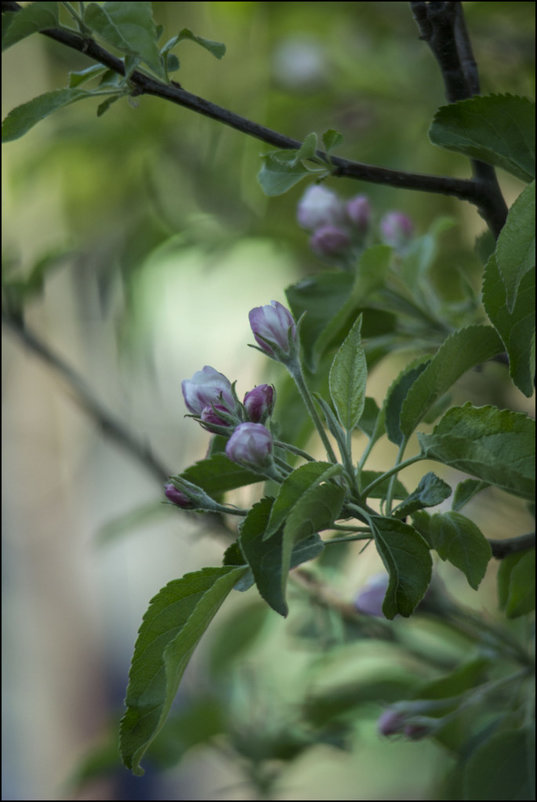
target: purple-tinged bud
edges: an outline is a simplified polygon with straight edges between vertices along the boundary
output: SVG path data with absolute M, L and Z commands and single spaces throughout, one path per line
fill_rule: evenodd
M 254 337 L 261 348 L 266 354 L 275 359 L 290 357 L 295 352 L 297 338 L 296 325 L 291 313 L 280 303 L 273 300 L 270 304 L 252 309 L 249 313 L 249 321 Z
M 371 209 L 368 197 L 364 195 L 358 195 L 348 201 L 346 205 L 346 210 L 347 216 L 359 233 L 363 234 L 366 233 L 369 227 L 371 219 Z
M 257 468 L 266 468 L 272 464 L 272 449 L 273 443 L 271 434 L 262 424 L 247 422 L 238 425 L 227 443 L 225 453 L 229 459 L 240 464 L 245 464 Z
M 365 585 L 355 598 L 354 603 L 355 608 L 360 612 L 370 615 L 380 617 L 384 617 L 382 608 L 386 592 L 389 582 L 389 578 L 387 574 L 378 574 L 369 578 Z
M 393 211 L 386 214 L 381 218 L 380 225 L 381 237 L 384 243 L 393 247 L 398 248 L 405 246 L 411 238 L 414 232 L 414 226 L 410 218 L 401 212 Z
M 264 384 L 255 387 L 245 395 L 243 403 L 250 421 L 257 423 L 263 423 L 272 413 L 274 405 L 274 388 L 270 385 Z
M 168 499 L 174 504 L 180 507 L 185 509 L 193 507 L 193 503 L 185 494 L 180 491 L 171 483 L 167 483 L 165 486 L 165 494 Z
M 341 256 L 347 253 L 351 245 L 351 239 L 348 233 L 343 229 L 333 225 L 326 225 L 315 230 L 310 240 L 310 245 L 313 251 L 321 256 Z
M 384 736 L 388 736 L 398 734 L 402 732 L 405 726 L 405 715 L 391 708 L 387 708 L 381 715 L 378 720 L 377 725 L 379 733 Z
M 297 219 L 300 226 L 308 230 L 313 230 L 323 226 L 336 224 L 344 220 L 344 210 L 342 202 L 335 193 L 319 185 L 312 185 L 306 190 L 298 204 L 297 211 Z
M 228 426 L 232 425 L 226 420 L 218 416 L 217 411 L 220 411 L 224 413 L 228 413 L 228 409 L 220 404 L 215 404 L 213 407 L 209 406 L 204 407 L 201 413 L 201 420 L 206 423 L 213 424 L 220 426 Z
M 426 725 L 422 724 L 417 724 L 409 723 L 404 727 L 403 731 L 405 736 L 411 740 L 419 740 L 431 734 L 432 728 Z
M 182 390 L 186 406 L 192 414 L 201 416 L 204 408 L 220 404 L 231 410 L 236 406 L 233 398 L 231 384 L 225 376 L 209 366 L 204 366 L 202 370 L 196 372 L 191 380 L 182 380 Z

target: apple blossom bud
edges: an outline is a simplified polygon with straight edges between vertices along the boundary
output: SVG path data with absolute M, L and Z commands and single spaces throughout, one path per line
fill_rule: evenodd
M 404 247 L 412 237 L 414 230 L 414 226 L 410 218 L 401 212 L 397 211 L 393 211 L 384 215 L 380 222 L 381 237 L 384 243 L 396 248 Z
M 308 230 L 313 230 L 323 226 L 336 224 L 343 221 L 344 217 L 344 211 L 342 203 L 335 193 L 319 185 L 312 185 L 306 190 L 298 204 L 297 213 L 297 219 L 300 226 Z
M 231 384 L 225 376 L 209 366 L 204 366 L 202 370 L 196 372 L 191 380 L 182 380 L 182 390 L 186 406 L 193 414 L 201 416 L 204 408 L 220 404 L 226 409 L 233 410 L 235 406 Z
M 254 308 L 249 313 L 249 318 L 251 329 L 258 344 L 265 353 L 276 360 L 284 360 L 295 355 L 297 335 L 295 322 L 291 314 L 283 305 L 276 301 L 271 301 L 269 305 Z
M 315 230 L 310 240 L 310 245 L 313 251 L 322 256 L 340 256 L 345 254 L 349 249 L 351 245 L 351 239 L 348 233 L 343 229 L 333 225 L 325 225 Z
M 384 736 L 388 736 L 401 733 L 403 731 L 405 724 L 405 716 L 400 712 L 392 708 L 387 708 L 381 715 L 378 720 L 377 725 L 379 733 Z
M 182 508 L 192 508 L 193 506 L 192 502 L 185 494 L 180 491 L 171 483 L 167 483 L 165 486 L 165 494 L 168 499 L 174 504 Z
M 370 615 L 380 617 L 384 617 L 382 608 L 389 581 L 388 575 L 383 573 L 375 575 L 369 578 L 362 589 L 355 598 L 354 603 L 355 608 L 360 612 Z
M 429 726 L 422 724 L 409 723 L 404 727 L 403 731 L 405 736 L 411 740 L 419 740 L 431 734 L 432 728 Z
M 227 408 L 219 404 L 214 404 L 216 405 L 204 407 L 201 413 L 201 419 L 204 423 L 213 424 L 220 426 L 225 426 L 234 425 L 218 415 L 218 411 L 220 411 L 227 415 L 228 411 Z
M 257 423 L 262 423 L 271 415 L 274 405 L 274 389 L 271 385 L 263 384 L 256 387 L 245 394 L 243 403 L 250 421 Z
M 237 426 L 226 445 L 225 453 L 230 460 L 257 468 L 266 468 L 272 464 L 272 436 L 266 427 L 258 423 L 246 422 Z
M 346 205 L 346 210 L 347 216 L 359 233 L 365 234 L 369 227 L 371 219 L 371 209 L 368 197 L 364 195 L 358 195 L 348 201 Z

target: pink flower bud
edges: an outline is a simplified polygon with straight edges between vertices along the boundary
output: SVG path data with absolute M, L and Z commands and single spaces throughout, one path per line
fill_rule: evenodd
M 262 423 L 271 415 L 274 404 L 274 387 L 264 384 L 256 387 L 245 394 L 243 403 L 250 421 L 257 423 Z
M 354 601 L 354 605 L 358 611 L 370 615 L 380 617 L 384 617 L 382 609 L 384 599 L 389 582 L 389 578 L 387 574 L 378 574 L 369 578 L 365 585 L 356 597 Z
M 411 740 L 418 740 L 422 739 L 430 734 L 432 730 L 429 726 L 421 724 L 415 724 L 409 723 L 404 727 L 403 731 L 405 736 Z
M 204 407 L 201 413 L 201 420 L 206 423 L 221 426 L 227 426 L 232 425 L 226 420 L 218 416 L 217 411 L 228 412 L 227 408 L 219 404 L 215 404 L 214 407 L 208 406 Z
M 191 501 L 185 494 L 180 491 L 171 483 L 167 483 L 165 486 L 165 494 L 168 499 L 173 503 L 178 506 L 182 508 L 191 508 L 193 505 Z
M 292 356 L 296 346 L 296 324 L 291 314 L 283 305 L 276 301 L 271 301 L 269 305 L 252 309 L 249 313 L 250 326 L 257 342 L 263 351 L 274 359 Z
M 261 424 L 248 422 L 238 425 L 226 445 L 225 453 L 229 459 L 237 463 L 249 465 L 255 468 L 261 468 L 268 467 L 272 462 L 272 437 L 269 431 Z
M 368 197 L 364 195 L 358 195 L 347 202 L 346 207 L 347 216 L 359 233 L 363 234 L 368 230 L 371 219 L 371 209 Z
M 405 716 L 401 713 L 391 708 L 387 708 L 381 715 L 378 720 L 377 725 L 379 733 L 384 736 L 388 736 L 401 733 L 403 731 L 405 724 Z
M 326 225 L 315 230 L 310 240 L 310 245 L 313 251 L 322 256 L 340 256 L 345 254 L 349 249 L 351 245 L 351 239 L 348 233 L 344 229 L 331 225 Z
M 182 390 L 186 406 L 192 414 L 201 416 L 204 408 L 219 404 L 226 408 L 233 410 L 235 406 L 232 393 L 231 384 L 225 376 L 209 366 L 204 366 L 201 371 L 197 371 L 191 379 L 182 381 Z
M 312 185 L 305 192 L 298 205 L 297 212 L 297 219 L 300 226 L 309 230 L 313 230 L 319 227 L 329 225 L 333 225 L 343 221 L 344 217 L 344 213 L 343 204 L 335 193 L 319 185 Z
M 397 211 L 393 211 L 384 215 L 380 222 L 381 237 L 384 243 L 396 248 L 402 247 L 406 245 L 412 237 L 414 230 L 414 226 L 410 218 L 401 212 Z

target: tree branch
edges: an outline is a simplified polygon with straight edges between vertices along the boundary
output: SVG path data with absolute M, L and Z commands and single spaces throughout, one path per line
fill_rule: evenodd
M 491 547 L 493 557 L 497 559 L 502 559 L 510 555 L 531 549 L 535 547 L 535 532 L 512 538 L 499 540 L 488 540 Z
M 157 459 L 146 445 L 134 437 L 121 421 L 109 413 L 96 398 L 84 379 L 45 344 L 38 335 L 28 329 L 20 317 L 2 311 L 2 322 L 23 344 L 65 380 L 72 391 L 76 402 L 104 434 L 137 459 L 156 479 L 161 487 L 172 472 Z
M 439 66 L 444 82 L 446 98 L 450 103 L 470 98 L 479 92 L 479 82 L 478 71 L 465 23 L 461 2 L 411 2 L 410 6 L 420 33 L 420 38 L 428 44 Z M 497 238 L 504 224 L 508 209 L 500 189 L 493 166 L 476 160 L 471 160 L 472 168 L 475 182 L 483 186 L 485 201 L 479 209 Z
M 489 185 L 481 180 L 459 179 L 393 170 L 337 157 L 331 156 L 335 176 L 344 177 L 400 188 L 458 197 L 474 205 L 497 236 L 504 221 L 491 204 Z M 208 117 L 257 139 L 281 149 L 297 149 L 302 143 L 197 96 L 174 84 L 166 84 L 139 71 L 134 71 L 129 79 L 135 95 L 145 94 L 159 97 Z M 43 35 L 84 54 L 122 75 L 126 74 L 123 62 L 93 40 L 66 29 L 55 28 L 41 31 Z M 2 0 L 2 11 L 20 11 L 19 3 Z M 318 156 L 327 156 L 323 151 L 317 151 Z

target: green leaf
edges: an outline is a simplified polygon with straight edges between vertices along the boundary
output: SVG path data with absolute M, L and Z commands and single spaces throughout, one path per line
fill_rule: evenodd
M 238 659 L 257 641 L 266 622 L 268 610 L 266 604 L 255 598 L 253 603 L 240 605 L 231 615 L 226 617 L 224 621 L 219 623 L 217 630 L 212 636 L 210 646 L 210 654 L 209 661 L 211 673 L 216 676 L 221 675 L 229 670 Z
M 354 280 L 350 273 L 339 271 L 326 271 L 314 276 L 305 278 L 299 282 L 286 288 L 285 292 L 289 305 L 294 317 L 298 319 L 306 312 L 300 328 L 300 339 L 305 362 L 311 370 L 316 368 L 317 354 L 314 358 L 314 346 L 317 339 L 325 327 L 340 311 L 344 306 L 351 292 Z
M 414 296 L 420 295 L 426 300 L 423 292 L 425 275 L 434 262 L 438 248 L 438 238 L 444 232 L 452 228 L 455 224 L 455 219 L 448 217 L 440 217 L 435 220 L 426 234 L 411 241 L 403 257 L 399 271 L 401 277 Z
M 512 314 L 507 307 L 506 290 L 499 271 L 494 253 L 486 265 L 483 284 L 483 302 L 489 318 L 501 337 L 509 357 L 509 372 L 514 383 L 528 398 L 533 394 L 535 374 L 535 356 L 534 352 L 535 336 L 535 270 L 529 271 L 522 277 Z
M 317 133 L 312 132 L 305 137 L 304 141 L 300 147 L 296 152 L 296 160 L 307 159 L 311 159 L 316 157 L 316 153 L 318 145 Z
M 367 377 L 367 366 L 365 354 L 361 340 L 362 317 L 359 316 L 335 356 L 329 372 L 329 381 L 330 395 L 338 416 L 341 425 L 349 432 L 355 428 L 362 415 L 364 408 Z
M 34 2 L 15 11 L 9 11 L 2 13 L 2 52 L 33 33 L 58 26 L 58 2 Z
M 475 523 L 458 512 L 449 511 L 445 513 L 432 515 L 429 522 L 429 536 L 432 547 L 436 550 L 442 560 L 447 560 L 464 573 L 471 587 L 476 590 L 484 576 L 492 554 L 490 545 Z
M 294 546 L 290 542 L 292 555 L 284 547 L 284 530 L 282 526 L 269 540 L 262 538 L 268 523 L 273 502 L 272 498 L 264 498 L 252 507 L 240 527 L 240 545 L 254 576 L 256 585 L 261 596 L 271 608 L 284 617 L 288 615 L 288 607 L 285 598 L 288 571 L 293 567 L 316 557 L 325 547 L 318 535 L 310 532 L 302 541 Z
M 512 494 L 532 500 L 535 494 L 535 470 L 534 465 L 535 421 L 524 414 L 489 406 L 475 407 L 468 403 L 460 407 L 453 407 L 444 415 L 431 434 L 418 434 L 422 452 L 428 458 L 442 462 L 501 488 Z
M 485 680 L 487 671 L 491 664 L 491 659 L 484 656 L 478 656 L 458 666 L 448 674 L 421 684 L 413 698 L 422 699 L 440 699 L 454 697 L 474 688 Z
M 367 437 L 376 441 L 384 432 L 384 418 L 383 411 L 380 410 L 377 403 L 373 397 L 366 397 L 365 399 L 363 412 L 357 426 Z
M 464 800 L 518 800 L 533 800 L 535 790 L 530 778 L 532 774 L 534 761 L 534 740 L 531 728 L 526 729 L 504 730 L 495 734 L 477 747 L 472 753 L 464 766 Z
M 476 159 L 501 167 L 524 181 L 531 181 L 535 176 L 535 104 L 522 97 L 510 95 L 477 96 L 441 107 L 436 114 L 429 132 L 429 137 L 434 144 L 463 154 L 471 158 Z
M 39 96 L 17 107 L 10 112 L 2 123 L 2 142 L 12 141 L 22 136 L 36 124 L 55 111 L 77 101 L 92 97 L 95 93 L 75 88 L 68 88 L 49 92 Z
M 100 64 L 95 64 L 85 69 L 78 71 L 69 72 L 69 88 L 74 88 L 106 72 L 106 68 Z
M 396 519 L 390 519 L 372 515 L 371 522 L 377 550 L 389 575 L 389 583 L 383 605 L 383 612 L 387 619 L 393 619 L 397 613 L 408 618 L 424 595 L 431 579 L 432 565 L 430 553 L 426 542 L 414 528 Z
M 346 297 L 337 312 L 320 331 L 313 344 L 311 366 L 313 370 L 317 369 L 319 361 L 328 348 L 336 342 L 344 333 L 350 329 L 360 309 L 366 302 L 373 292 L 381 288 L 384 283 L 391 263 L 392 249 L 384 245 L 377 245 L 368 248 L 362 253 L 354 281 Z M 373 313 L 378 320 L 385 314 L 374 309 Z M 362 325 L 362 330 L 365 331 L 366 326 Z M 372 332 L 368 336 L 375 336 Z
M 496 261 L 506 289 L 507 307 L 508 312 L 513 313 L 521 282 L 527 272 L 535 270 L 535 182 L 533 181 L 518 197 L 509 210 L 505 224 L 498 238 L 496 250 Z
M 393 480 L 392 496 L 394 499 L 404 499 L 408 496 L 408 492 L 399 479 L 391 477 L 387 477 L 386 479 L 376 485 L 368 495 L 368 498 L 385 498 L 388 492 L 389 487 Z M 372 482 L 382 475 L 382 471 L 362 470 L 360 474 L 360 486 L 362 490 L 364 489 Z
M 338 146 L 343 141 L 343 137 L 341 133 L 334 129 L 327 129 L 322 135 L 322 141 L 326 152 L 328 153 L 334 148 Z
M 149 745 L 163 726 L 178 688 L 181 677 L 196 646 L 212 619 L 238 579 L 246 571 L 244 567 L 233 568 L 206 568 L 168 583 L 151 601 L 140 626 L 130 670 L 126 699 L 126 710 L 120 725 L 120 751 L 124 763 L 134 774 L 141 775 L 140 761 Z
M 226 54 L 226 48 L 225 44 L 204 38 L 196 35 L 188 28 L 183 28 L 177 37 L 177 42 L 187 39 L 196 43 L 207 50 L 218 59 L 220 59 Z
M 342 466 L 324 462 L 310 462 L 294 470 L 284 481 L 281 486 L 272 508 L 269 521 L 264 534 L 264 539 L 268 539 L 281 528 L 290 515 L 294 507 L 309 488 L 316 486 L 342 471 Z
M 400 429 L 404 436 L 408 438 L 433 404 L 470 368 L 477 364 L 484 362 L 503 350 L 503 345 L 495 330 L 491 326 L 475 325 L 457 331 L 446 339 L 429 364 L 410 388 L 402 405 L 400 417 Z
M 431 472 L 423 476 L 419 483 L 417 488 L 393 510 L 393 515 L 399 518 L 402 518 L 422 508 L 435 506 L 439 504 L 451 495 L 451 487 L 441 479 Z
M 202 488 L 211 496 L 257 482 L 265 481 L 265 477 L 259 475 L 242 467 L 228 458 L 225 454 L 216 453 L 209 458 L 198 462 L 188 468 L 180 474 L 181 477 Z
M 508 555 L 501 561 L 497 577 L 499 602 L 500 609 L 504 610 L 508 618 L 515 618 L 535 610 L 535 548 L 522 552 Z
M 404 368 L 390 386 L 387 393 L 383 406 L 385 418 L 385 426 L 388 439 L 399 446 L 403 440 L 403 433 L 400 426 L 400 418 L 402 405 L 410 389 L 416 380 L 423 372 L 430 362 L 430 358 L 420 357 L 412 362 Z
M 84 22 L 96 34 L 124 54 L 137 56 L 161 78 L 165 78 L 162 60 L 157 43 L 157 31 L 152 14 L 152 2 L 106 2 L 101 5 L 91 2 L 85 9 Z
M 301 162 L 296 159 L 297 151 L 291 151 L 272 151 L 262 156 L 263 160 L 263 164 L 258 174 L 258 181 L 262 189 L 267 196 L 277 196 L 283 194 L 304 178 L 311 173 Z
M 471 499 L 475 495 L 490 486 L 487 482 L 475 479 L 466 479 L 459 483 L 456 488 L 452 502 L 452 510 L 457 512 L 461 510 Z

